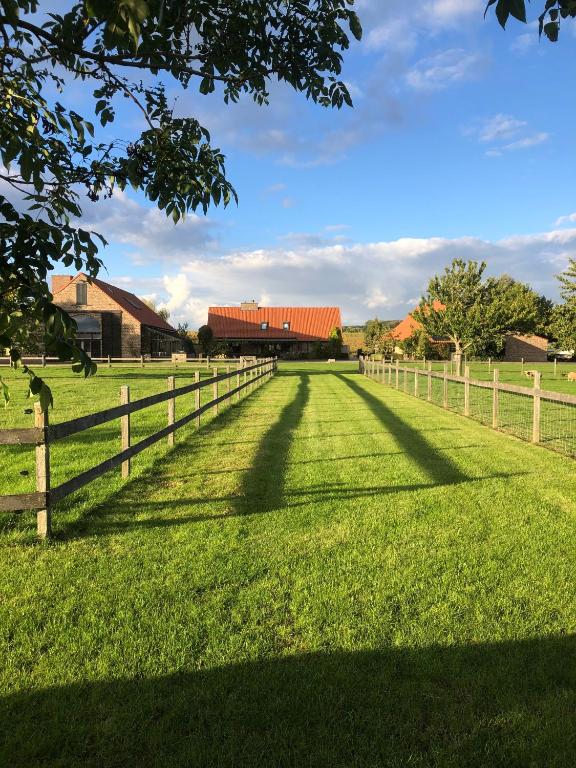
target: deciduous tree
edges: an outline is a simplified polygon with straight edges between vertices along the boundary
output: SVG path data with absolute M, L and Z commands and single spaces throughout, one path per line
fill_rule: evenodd
M 63 13 L 49 13 L 49 3 L 33 0 L 0 0 L 0 181 L 12 191 L 0 194 L 0 299 L 15 295 L 16 310 L 2 301 L 0 309 L 0 346 L 8 346 L 14 364 L 22 358 L 16 340 L 24 315 L 44 322 L 47 352 L 74 361 L 73 370 L 91 375 L 96 367 L 74 341 L 75 322 L 53 303 L 45 279 L 57 263 L 96 276 L 102 263 L 98 252 L 105 239 L 78 226 L 83 196 L 95 202 L 131 185 L 177 222 L 187 211 L 228 204 L 237 194 L 225 175 L 224 156 L 195 117 L 175 117 L 164 88 L 170 77 L 183 88 L 195 86 L 202 96 L 217 91 L 228 103 L 248 94 L 260 105 L 268 101 L 270 80 L 280 80 L 322 106 L 351 105 L 349 93 L 341 79 L 342 53 L 349 45 L 349 32 L 359 40 L 362 28 L 349 0 L 271 0 L 80 0 Z M 119 98 L 128 99 L 146 126 L 138 136 L 109 138 Z M 104 131 L 66 102 L 65 85 L 75 77 L 93 97 L 94 112 Z M 39 394 L 44 409 L 52 401 L 48 386 L 24 365 L 32 394 Z

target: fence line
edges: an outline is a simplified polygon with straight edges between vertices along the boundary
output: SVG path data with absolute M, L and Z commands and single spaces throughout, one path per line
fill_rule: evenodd
M 167 365 L 173 367 L 177 367 L 182 364 L 194 363 L 209 367 L 215 363 L 221 364 L 228 363 L 239 364 L 238 358 L 202 357 L 188 357 L 183 354 L 175 354 L 174 357 L 152 357 L 148 355 L 142 355 L 131 357 L 91 357 L 92 361 L 101 365 L 106 364 L 108 368 L 118 365 L 132 365 L 137 364 L 141 367 L 148 365 Z M 57 365 L 62 366 L 70 366 L 71 361 L 64 361 L 57 357 L 42 355 L 24 356 L 21 361 L 28 365 L 39 365 L 44 368 Z M 9 356 L 0 356 L 0 366 L 11 366 L 11 360 Z
M 123 478 L 127 478 L 130 473 L 132 458 L 165 437 L 169 446 L 173 446 L 176 431 L 193 420 L 199 428 L 201 415 L 212 408 L 218 413 L 219 404 L 235 396 L 238 403 L 242 389 L 249 395 L 257 382 L 263 383 L 273 375 L 277 367 L 276 358 L 267 358 L 249 366 L 239 367 L 231 372 L 229 365 L 225 373 L 218 374 L 216 368 L 212 377 L 201 381 L 199 370 L 195 374 L 195 383 L 176 388 L 174 376 L 168 376 L 167 391 L 130 402 L 130 390 L 128 386 L 120 387 L 120 405 L 54 425 L 49 424 L 48 413 L 41 411 L 38 402 L 35 408 L 35 428 L 0 430 L 0 445 L 34 445 L 36 456 L 36 493 L 0 495 L 0 511 L 37 510 L 37 530 L 40 537 L 45 538 L 51 535 L 51 513 L 53 505 L 67 496 L 108 471 L 120 466 Z M 87 470 L 54 488 L 50 484 L 50 445 L 55 441 L 120 418 L 120 453 Z M 131 445 L 130 414 L 167 401 L 167 426 L 135 444 Z M 175 399 L 195 391 L 195 410 L 177 419 L 175 413 Z M 200 405 L 200 390 L 212 386 L 213 398 L 207 403 Z M 227 383 L 225 392 L 220 395 L 219 386 L 222 381 Z M 232 388 L 230 384 L 233 377 L 237 384 Z M 244 381 L 239 380 L 242 371 Z
M 433 371 L 431 362 L 427 363 L 426 368 L 402 366 L 397 362 L 377 361 L 360 358 L 359 371 L 378 382 L 407 393 L 482 423 L 496 430 L 512 434 L 522 439 L 576 458 L 576 395 L 553 392 L 541 389 L 541 372 L 533 371 L 534 381 L 533 388 L 500 382 L 498 368 L 493 368 L 493 381 L 471 379 L 469 366 L 465 366 L 463 376 L 450 375 L 446 363 L 443 372 Z M 409 382 L 413 376 L 413 387 Z

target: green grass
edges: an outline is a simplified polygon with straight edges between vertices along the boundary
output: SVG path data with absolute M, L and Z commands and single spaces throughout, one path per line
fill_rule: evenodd
M 12 766 L 207 766 L 475 767 L 573 766 L 576 761 L 576 736 L 572 722 L 576 705 L 576 475 L 573 461 L 498 433 L 357 375 L 351 366 L 284 365 L 275 379 L 198 431 L 179 436 L 177 447 L 81 515 L 69 509 L 55 515 L 57 538 L 49 545 L 32 543 L 32 519 L 1 537 L 0 606 L 1 699 L 0 764 Z

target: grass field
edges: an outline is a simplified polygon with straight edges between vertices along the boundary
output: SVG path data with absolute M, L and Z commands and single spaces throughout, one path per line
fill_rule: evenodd
M 573 460 L 526 444 L 359 376 L 352 366 L 282 365 L 277 377 L 197 432 L 191 431 L 132 480 L 92 503 L 54 515 L 57 537 L 51 544 L 33 543 L 33 520 L 0 536 L 2 567 L 0 571 L 0 765 L 34 767 L 119 766 L 293 767 L 572 767 L 576 762 L 576 580 L 576 476 Z
M 568 372 L 576 372 L 576 362 L 558 362 L 555 370 L 553 362 L 541 363 L 531 363 L 527 362 L 524 366 L 525 370 L 536 370 L 541 372 L 541 388 L 553 392 L 559 392 L 576 395 L 576 381 L 568 381 L 567 376 Z M 488 362 L 477 362 L 471 361 L 469 365 L 471 378 L 481 380 L 492 380 L 494 368 L 498 369 L 500 382 L 515 384 L 529 387 L 533 387 L 533 380 L 522 373 L 522 364 L 495 360 L 489 366 Z M 432 361 L 432 370 L 442 372 L 444 368 L 444 363 L 440 361 Z M 410 362 L 403 363 L 399 363 L 408 367 L 414 367 L 416 363 Z M 448 363 L 448 371 L 450 374 L 450 363 Z M 423 368 L 422 361 L 418 367 Z M 464 364 L 461 371 L 464 372 Z

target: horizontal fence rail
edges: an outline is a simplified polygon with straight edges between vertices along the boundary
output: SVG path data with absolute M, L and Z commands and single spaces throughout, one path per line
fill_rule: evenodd
M 169 446 L 174 446 L 174 433 L 193 420 L 199 428 L 202 414 L 212 409 L 217 413 L 220 404 L 232 398 L 238 403 L 242 390 L 250 395 L 257 383 L 261 384 L 273 375 L 277 366 L 276 358 L 267 358 L 250 365 L 234 367 L 227 365 L 227 372 L 219 374 L 214 367 L 212 377 L 200 380 L 200 372 L 196 370 L 194 383 L 176 388 L 173 376 L 168 377 L 168 386 L 166 391 L 130 402 L 129 387 L 123 386 L 120 393 L 121 405 L 53 425 L 49 424 L 47 412 L 42 412 L 37 403 L 35 409 L 35 424 L 34 428 L 0 430 L 0 445 L 34 445 L 36 453 L 36 493 L 9 495 L 0 495 L 0 511 L 14 511 L 37 510 L 38 536 L 45 538 L 51 534 L 51 507 L 67 496 L 107 472 L 117 467 L 122 467 L 122 478 L 130 475 L 130 460 L 147 448 L 167 437 Z M 121 452 L 54 488 L 50 484 L 50 445 L 59 440 L 120 418 Z M 167 426 L 132 445 L 130 441 L 130 414 L 167 401 Z M 175 402 L 177 398 L 192 392 L 196 393 L 194 410 L 179 418 L 175 419 Z M 205 404 L 200 404 L 200 391 L 207 387 L 212 387 L 213 398 Z M 220 394 L 219 387 L 222 382 L 226 382 L 226 391 Z
M 443 372 L 433 371 L 429 361 L 425 368 L 402 366 L 398 362 L 378 361 L 360 358 L 359 371 L 374 380 L 479 422 L 496 430 L 501 431 L 572 457 L 576 457 L 576 395 L 554 392 L 541 389 L 541 373 L 537 371 L 530 372 L 533 377 L 533 387 L 504 383 L 499 380 L 499 368 L 492 369 L 493 381 L 471 379 L 469 366 L 465 366 L 463 376 L 449 374 L 449 364 L 445 362 Z
M 142 355 L 131 357 L 91 357 L 92 361 L 101 365 L 105 364 L 109 367 L 120 365 L 139 365 L 143 367 L 147 365 L 158 365 L 162 364 L 170 366 L 177 367 L 182 364 L 198 364 L 202 366 L 209 366 L 213 364 L 222 364 L 229 363 L 238 365 L 239 361 L 238 357 L 234 358 L 203 356 L 205 357 L 191 357 L 178 353 L 173 356 L 155 357 L 148 355 Z M 23 356 L 22 363 L 44 367 L 57 365 L 62 366 L 71 366 L 71 361 L 64 361 L 57 357 L 43 355 Z M 0 366 L 10 366 L 12 362 L 10 356 L 0 356 Z

